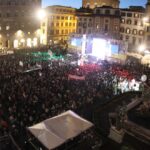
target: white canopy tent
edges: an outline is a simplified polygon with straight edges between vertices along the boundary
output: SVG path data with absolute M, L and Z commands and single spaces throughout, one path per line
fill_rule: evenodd
M 48 149 L 50 150 L 55 148 L 59 146 L 68 140 L 74 137 L 75 137 L 84 131 L 88 129 L 94 125 L 90 122 L 82 118 L 73 112 L 72 111 L 68 111 L 66 112 L 61 114 L 57 116 L 43 121 L 37 124 L 30 127 L 28 127 L 29 131 Z

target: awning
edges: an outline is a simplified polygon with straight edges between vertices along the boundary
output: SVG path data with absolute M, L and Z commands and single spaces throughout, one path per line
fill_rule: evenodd
M 79 135 L 79 134 L 93 126 L 94 125 L 90 122 L 82 118 L 73 112 L 72 111 L 68 111 L 66 112 L 61 114 L 57 116 L 43 121 L 37 124 L 30 127 L 28 127 L 29 131 L 48 149 L 53 149 L 59 146 L 68 140 L 73 138 Z

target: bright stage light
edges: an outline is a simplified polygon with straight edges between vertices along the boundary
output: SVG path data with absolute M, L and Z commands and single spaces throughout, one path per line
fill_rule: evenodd
M 94 38 L 93 41 L 92 55 L 97 57 L 103 60 L 105 59 L 105 54 L 106 56 L 105 52 L 106 54 L 106 41 L 102 39 Z
M 46 12 L 45 11 L 41 9 L 41 10 L 38 11 L 37 14 L 38 19 L 42 20 L 42 19 L 46 17 Z

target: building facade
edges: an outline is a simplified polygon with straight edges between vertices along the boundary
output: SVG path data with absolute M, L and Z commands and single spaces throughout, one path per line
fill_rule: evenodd
M 146 6 L 146 12 L 144 16 L 145 19 L 143 19 L 145 27 L 145 43 L 146 47 L 150 50 L 150 48 L 148 48 L 148 45 L 150 45 L 150 0 L 148 0 Z
M 75 14 L 76 9 L 71 7 L 59 6 L 55 5 L 57 6 L 50 6 L 46 8 L 45 9 L 46 13 L 46 17 L 42 20 L 41 27 L 41 34 L 42 40 L 41 38 L 41 43 L 45 45 L 47 44 L 51 44 L 55 43 L 64 42 L 68 40 L 69 35 L 76 32 L 76 22 L 77 22 Z
M 144 38 L 145 32 L 145 26 L 143 22 L 143 18 L 145 14 L 145 9 L 142 7 L 130 7 L 127 9 L 121 9 L 121 23 L 120 28 L 121 40 L 122 40 L 126 43 L 127 43 L 129 51 L 130 50 L 137 50 L 137 48 L 144 42 L 145 36 Z
M 40 22 L 39 21 L 36 17 L 36 13 L 41 7 L 41 0 L 0 0 L 0 48 L 14 48 L 27 47 L 36 46 L 38 41 L 37 36 L 38 33 L 37 30 L 40 26 Z
M 105 6 L 101 7 L 97 7 L 90 12 L 89 10 L 85 9 L 87 11 L 83 11 L 82 9 L 79 9 L 77 12 L 77 31 L 76 33 L 80 35 L 84 34 L 88 35 L 98 36 L 102 38 L 114 39 L 119 40 L 120 38 L 120 10 L 117 8 L 113 8 L 108 6 Z
M 96 7 L 109 6 L 113 8 L 119 8 L 120 1 L 118 0 L 82 0 L 82 7 L 87 8 L 91 8 L 92 9 Z

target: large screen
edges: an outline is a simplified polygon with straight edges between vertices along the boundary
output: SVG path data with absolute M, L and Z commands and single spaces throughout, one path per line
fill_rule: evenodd
M 111 54 L 110 43 L 107 41 L 103 39 L 97 38 L 93 38 L 93 44 L 92 51 L 92 55 L 97 57 L 103 60 L 104 60 L 106 56 L 110 56 Z
M 117 45 L 112 44 L 111 47 L 111 53 L 114 54 L 118 54 L 119 50 L 119 46 Z
M 71 41 L 71 45 L 73 46 L 77 46 L 78 47 L 82 46 L 82 38 L 72 38 Z

